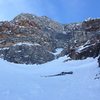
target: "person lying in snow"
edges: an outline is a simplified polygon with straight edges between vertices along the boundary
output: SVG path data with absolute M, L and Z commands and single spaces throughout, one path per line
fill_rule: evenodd
M 73 72 L 71 71 L 69 72 L 62 72 L 58 74 L 51 75 L 45 76 L 43 77 L 49 77 L 60 76 L 68 74 L 73 74 Z

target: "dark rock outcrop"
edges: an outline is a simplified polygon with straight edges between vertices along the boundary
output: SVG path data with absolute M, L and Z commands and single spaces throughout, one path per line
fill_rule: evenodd
M 68 52 L 69 50 L 69 56 L 73 59 L 84 59 L 88 57 L 95 57 L 99 55 L 100 53 L 100 19 L 89 19 L 91 20 L 83 21 L 83 23 L 81 23 L 79 28 L 75 28 L 74 32 L 73 30 L 73 35 L 71 40 L 70 38 L 69 44 L 70 44 L 69 48 Z
M 100 55 L 98 58 L 98 67 L 100 67 Z
M 54 59 L 54 55 L 47 51 L 42 48 L 42 46 L 38 45 L 30 45 L 22 44 L 20 45 L 12 46 L 8 49 L 4 50 L 4 54 L 2 56 L 5 60 L 16 63 L 21 64 L 25 63 L 26 64 L 40 64 L 45 63 Z
M 96 75 L 94 79 L 100 79 L 100 72 L 97 74 Z
M 94 43 L 96 44 L 92 44 L 84 46 L 79 48 L 73 49 L 71 50 L 69 56 L 73 59 L 77 60 L 78 59 L 84 59 L 88 57 L 94 57 L 94 58 L 98 56 L 100 53 L 100 43 Z

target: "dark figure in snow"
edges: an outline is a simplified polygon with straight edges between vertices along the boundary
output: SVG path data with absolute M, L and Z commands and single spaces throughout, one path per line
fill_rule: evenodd
M 98 62 L 100 68 L 100 57 L 99 55 Z
M 71 71 L 69 72 L 62 72 L 58 74 L 51 75 L 45 76 L 43 77 L 49 77 L 60 76 L 68 74 L 73 74 L 73 72 Z

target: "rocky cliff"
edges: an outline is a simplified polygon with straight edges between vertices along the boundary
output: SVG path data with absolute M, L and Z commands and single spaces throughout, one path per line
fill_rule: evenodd
M 57 22 L 45 16 L 43 16 L 39 17 L 31 14 L 23 13 L 14 18 L 14 19 L 8 22 L 9 21 L 1 21 L 0 24 L 0 57 L 8 61 L 16 63 L 19 63 L 24 64 L 22 63 L 29 64 L 40 64 L 45 63 L 54 59 L 57 57 L 59 57 L 69 54 L 70 57 L 74 59 L 81 59 L 85 58 L 89 56 L 98 56 L 94 53 L 96 52 L 98 52 L 99 55 L 100 45 L 99 46 L 100 38 L 100 19 L 90 19 L 86 21 L 80 22 L 82 23 L 63 24 Z M 63 48 L 63 50 L 60 54 L 55 56 L 54 53 L 55 53 L 57 48 Z M 90 52 L 90 54 L 89 55 L 85 55 L 85 57 L 79 51 L 84 52 L 79 48 L 83 48 L 87 53 Z M 92 49 L 87 50 L 84 48 L 86 48 L 90 47 L 91 44 L 92 45 L 93 52 L 92 55 L 91 54 L 91 50 Z M 95 51 L 93 48 L 97 48 Z M 96 47 L 94 46 L 95 44 L 96 46 Z

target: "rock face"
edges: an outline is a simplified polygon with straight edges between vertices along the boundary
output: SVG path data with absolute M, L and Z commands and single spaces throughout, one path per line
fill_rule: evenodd
M 99 45 L 100 39 L 100 19 L 92 19 L 79 23 L 65 24 L 65 25 L 54 21 L 51 19 L 45 16 L 43 16 L 39 17 L 31 14 L 23 13 L 14 18 L 14 19 L 8 22 L 9 21 L 4 21 L 0 22 L 0 57 L 8 61 L 16 63 L 19 63 L 24 64 L 22 63 L 29 64 L 40 64 L 45 63 L 54 59 L 65 55 L 69 53 L 69 56 L 73 59 L 82 59 L 90 56 L 94 56 L 97 51 L 99 55 L 100 43 Z M 55 52 L 57 48 L 63 48 L 63 51 L 59 54 L 55 56 L 53 53 Z M 84 49 L 81 50 L 81 54 L 79 51 L 77 55 L 77 51 L 83 46 L 84 46 Z M 94 55 L 91 55 L 91 51 L 92 53 Z M 87 56 L 86 54 L 90 53 Z M 84 55 L 84 56 L 81 55 L 85 54 Z
M 0 57 L 8 61 L 16 63 L 36 64 L 40 64 L 45 63 L 54 59 L 55 59 L 55 56 L 51 53 L 55 52 L 56 48 L 60 48 L 64 47 L 65 41 L 63 40 L 63 36 L 65 39 L 65 36 L 68 37 L 62 33 L 63 31 L 63 25 L 59 23 L 52 20 L 45 16 L 40 17 L 34 16 L 30 14 L 23 14 L 23 13 L 15 17 L 12 21 L 8 22 L 9 21 L 0 22 Z M 21 44 L 20 46 L 16 44 Z M 31 45 L 31 46 L 28 45 L 32 44 Z M 60 35 L 61 37 L 58 36 Z
M 84 59 L 88 57 L 93 57 L 94 58 L 98 56 L 99 56 L 100 52 L 100 43 L 93 43 L 95 44 L 90 44 L 79 47 L 77 48 L 79 49 L 75 48 L 77 49 L 72 49 L 69 54 L 69 56 L 73 59 L 77 60 L 78 59 Z
M 89 19 L 91 20 L 84 21 L 84 22 L 80 24 L 80 28 L 78 28 L 72 33 L 74 34 L 73 37 L 72 41 L 69 43 L 71 43 L 69 52 L 69 56 L 73 59 L 84 59 L 88 57 L 97 57 L 100 53 L 100 19 Z
M 40 45 L 33 45 L 29 46 L 31 45 L 22 44 L 22 45 L 11 46 L 9 49 L 5 50 L 6 54 L 5 53 L 4 59 L 11 62 L 23 64 L 23 63 L 28 64 L 40 64 L 45 63 L 54 59 L 54 55 L 45 50 L 44 51 L 44 47 L 43 49 Z

